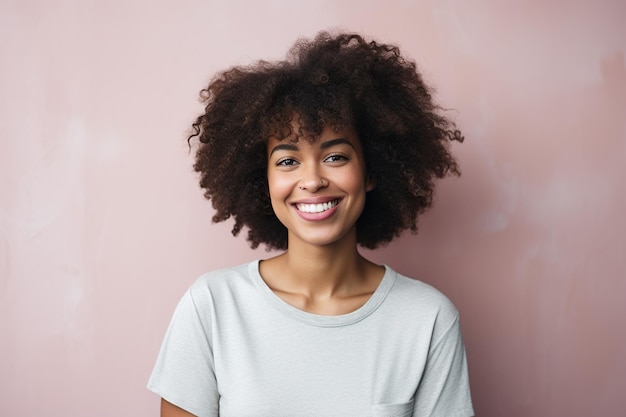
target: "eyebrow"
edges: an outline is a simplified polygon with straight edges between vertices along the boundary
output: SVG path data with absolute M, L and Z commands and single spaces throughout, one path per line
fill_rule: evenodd
M 354 149 L 354 145 L 348 139 L 344 138 L 338 138 L 323 142 L 320 146 L 321 149 L 327 149 L 339 145 L 344 144 L 348 145 Z M 298 146 L 292 143 L 281 143 L 273 148 L 270 153 L 270 157 L 274 152 L 281 150 L 285 150 L 296 151 L 299 149 Z
M 337 145 L 346 144 L 353 148 L 354 150 L 354 145 L 348 139 L 344 138 L 339 138 L 330 140 L 326 141 L 321 144 L 321 149 L 327 149 Z
M 273 148 L 270 153 L 270 157 L 274 152 L 281 150 L 286 150 L 297 151 L 298 149 L 299 148 L 295 145 L 290 143 L 281 143 Z

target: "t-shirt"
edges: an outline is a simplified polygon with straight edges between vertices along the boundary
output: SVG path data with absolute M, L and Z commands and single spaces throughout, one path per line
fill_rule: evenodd
M 261 278 L 258 260 L 240 266 L 208 273 L 200 277 L 183 296 L 175 311 L 147 387 L 166 400 L 199 417 L 408 417 L 468 417 L 473 415 L 469 387 L 465 351 L 461 337 L 457 310 L 443 294 L 425 283 L 402 276 L 386 266 L 384 276 L 374 293 L 362 307 L 345 315 L 326 316 L 309 313 L 288 304 L 274 293 Z

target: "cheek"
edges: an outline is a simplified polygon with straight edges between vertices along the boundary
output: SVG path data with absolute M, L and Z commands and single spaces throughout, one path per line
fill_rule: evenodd
M 282 199 L 290 194 L 291 187 L 291 181 L 287 178 L 279 176 L 273 175 L 268 175 L 268 186 L 269 190 L 270 198 L 273 201 L 278 199 Z
M 342 183 L 344 188 L 352 193 L 357 194 L 366 191 L 366 187 L 367 187 L 365 179 L 361 171 L 359 170 L 355 170 L 351 172 L 347 172 L 338 180 Z

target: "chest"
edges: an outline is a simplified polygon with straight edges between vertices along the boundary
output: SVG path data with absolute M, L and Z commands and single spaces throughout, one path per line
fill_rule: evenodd
M 276 320 L 263 324 L 253 319 L 251 324 L 222 329 L 214 341 L 215 370 L 220 400 L 220 416 L 329 416 L 356 417 L 384 415 L 388 417 L 410 416 L 411 402 L 421 378 L 428 353 L 429 332 L 426 327 L 423 332 L 413 326 L 390 326 L 372 319 L 367 322 L 345 327 L 330 328 L 309 326 L 295 321 Z

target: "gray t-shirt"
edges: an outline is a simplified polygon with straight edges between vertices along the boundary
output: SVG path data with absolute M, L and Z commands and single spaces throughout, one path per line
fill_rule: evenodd
M 324 316 L 308 313 L 290 305 L 273 293 L 259 275 L 259 261 L 205 274 L 194 283 L 179 302 L 167 332 L 156 364 L 147 387 L 166 400 L 200 417 L 409 417 L 468 417 L 473 415 L 464 347 L 462 342 L 457 311 L 446 297 L 429 285 L 400 275 L 387 266 L 383 279 L 370 299 L 356 311 L 340 316 Z

